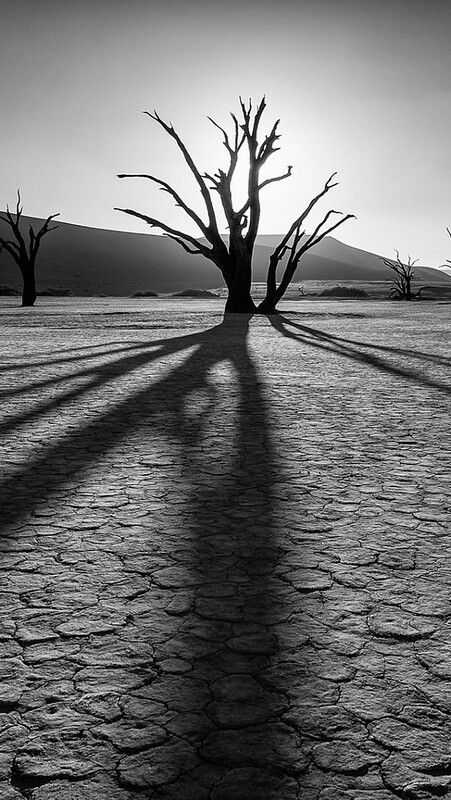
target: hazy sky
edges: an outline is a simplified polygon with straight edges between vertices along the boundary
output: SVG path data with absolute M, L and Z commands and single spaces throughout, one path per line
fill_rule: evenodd
M 225 123 L 229 109 L 237 110 L 238 95 L 267 98 L 266 126 L 281 117 L 281 152 L 268 163 L 268 175 L 294 165 L 292 179 L 266 188 L 261 232 L 282 233 L 331 171 L 338 170 L 341 184 L 330 196 L 330 207 L 354 212 L 358 218 L 340 229 L 339 238 L 348 243 L 391 256 L 395 248 L 434 266 L 443 263 L 451 248 L 444 226 L 451 225 L 451 0 L 293 0 L 222 2 L 167 0 L 19 0 L 2 5 L 0 33 L 0 206 L 13 202 L 17 186 L 22 188 L 26 214 L 41 216 L 60 210 L 62 220 L 100 227 L 146 231 L 146 226 L 114 211 L 112 207 L 128 205 L 179 226 L 185 222 L 170 200 L 147 182 L 117 180 L 117 171 L 149 171 L 174 183 L 181 193 L 197 202 L 198 194 L 175 146 L 141 110 L 155 108 L 176 126 L 204 170 L 210 171 L 226 159 L 208 116 Z

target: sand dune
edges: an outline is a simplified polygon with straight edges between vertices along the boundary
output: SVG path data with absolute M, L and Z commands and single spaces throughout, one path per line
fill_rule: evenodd
M 163 236 L 98 229 L 63 222 L 43 240 L 37 268 L 37 290 L 44 290 L 51 286 L 67 288 L 75 295 L 98 295 L 127 296 L 137 292 L 154 291 L 160 293 L 178 292 L 189 286 L 197 290 L 223 286 L 222 276 L 215 266 L 201 257 L 188 255 L 175 243 Z M 329 236 L 319 244 L 313 253 L 306 255 L 296 276 L 298 280 L 370 281 L 390 279 L 390 273 L 376 255 L 344 244 Z M 279 241 L 281 235 L 261 235 L 258 239 L 255 255 L 254 281 L 260 282 L 265 280 L 269 255 L 275 243 Z M 0 284 L 18 287 L 20 283 L 18 270 L 5 252 L 0 255 Z M 419 279 L 429 283 L 444 282 L 451 280 L 443 271 L 419 266 L 416 270 Z M 23 216 L 24 231 L 32 224 L 38 224 L 40 220 Z

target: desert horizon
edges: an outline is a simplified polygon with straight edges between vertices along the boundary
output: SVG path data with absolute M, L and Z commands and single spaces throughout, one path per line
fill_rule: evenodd
M 159 294 L 169 294 L 191 288 L 199 290 L 216 290 L 225 285 L 221 275 L 210 265 L 204 264 L 202 258 L 183 253 L 178 246 L 161 235 L 151 234 L 145 230 L 136 233 L 101 229 L 64 222 L 58 219 L 56 223 L 59 227 L 44 240 L 36 272 L 38 291 L 45 291 L 50 288 L 66 290 L 73 295 L 96 295 L 129 296 L 138 292 L 153 291 Z M 297 291 L 297 286 L 306 284 L 314 291 L 312 282 L 328 281 L 337 284 L 350 281 L 358 285 L 369 282 L 390 282 L 391 275 L 381 256 L 351 247 L 331 236 L 326 238 L 310 253 L 306 254 L 298 271 L 290 295 Z M 269 256 L 281 236 L 262 234 L 257 236 L 253 268 L 253 283 L 264 283 Z M 446 270 L 417 265 L 415 272 L 415 286 L 451 283 L 451 276 Z M 4 259 L 0 275 L 0 286 L 20 291 L 20 275 L 16 265 Z M 36 227 L 44 220 L 24 215 L 21 225 L 26 233 L 30 224 Z M 389 288 L 378 293 L 381 297 L 389 294 Z M 0 236 L 4 228 L 0 219 Z

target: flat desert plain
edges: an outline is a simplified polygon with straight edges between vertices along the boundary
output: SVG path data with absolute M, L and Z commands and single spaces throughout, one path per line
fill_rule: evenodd
M 388 800 L 401 797 L 416 800 L 451 795 L 451 594 L 448 304 L 335 301 L 286 302 L 279 317 L 222 320 L 223 301 L 39 298 L 35 309 L 21 309 L 15 299 L 3 298 L 0 307 L 2 569 L 0 796 L 6 800 L 133 800 Z

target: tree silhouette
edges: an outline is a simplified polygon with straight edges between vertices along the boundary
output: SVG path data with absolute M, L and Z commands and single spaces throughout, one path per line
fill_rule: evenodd
M 280 120 L 276 121 L 267 135 L 259 137 L 261 119 L 266 106 L 265 98 L 254 108 L 251 100 L 246 104 L 240 97 L 240 112 L 238 116 L 231 112 L 233 127 L 231 134 L 211 118 L 212 124 L 221 132 L 228 157 L 228 165 L 225 170 L 220 168 L 213 174 L 200 172 L 182 139 L 170 123 L 165 122 L 157 113 L 144 112 L 160 126 L 176 143 L 201 192 L 207 216 L 207 222 L 191 208 L 167 182 L 151 174 L 119 174 L 118 178 L 137 177 L 150 180 L 171 196 L 175 202 L 197 226 L 202 235 L 200 239 L 170 226 L 162 221 L 131 209 L 117 208 L 118 210 L 143 220 L 152 227 L 160 228 L 166 236 L 174 240 L 188 253 L 203 256 L 210 261 L 220 270 L 228 290 L 225 312 L 259 313 L 273 313 L 293 278 L 302 256 L 343 223 L 354 216 L 333 210 L 327 212 L 311 234 L 307 235 L 303 227 L 310 213 L 319 201 L 336 185 L 334 173 L 329 177 L 321 191 L 314 197 L 297 217 L 271 255 L 268 268 L 266 296 L 257 308 L 251 296 L 252 262 L 261 213 L 260 195 L 264 187 L 292 176 L 292 166 L 288 166 L 283 174 L 260 179 L 261 170 L 272 155 L 280 149 L 277 145 L 280 135 L 278 131 Z M 233 200 L 232 183 L 243 147 L 248 156 L 247 197 L 237 209 Z M 217 193 L 228 228 L 228 244 L 223 239 L 219 230 L 213 192 Z M 337 213 L 341 218 L 333 224 L 329 224 L 330 218 Z M 277 283 L 278 266 L 282 266 L 282 279 Z
M 35 269 L 36 260 L 41 241 L 44 235 L 59 226 L 50 226 L 51 221 L 60 214 L 50 215 L 36 233 L 31 225 L 29 226 L 27 243 L 20 229 L 21 218 L 23 211 L 20 193 L 18 189 L 16 208 L 15 212 L 11 212 L 8 205 L 4 216 L 0 213 L 0 219 L 10 227 L 14 238 L 9 240 L 0 236 L 0 250 L 5 249 L 17 264 L 21 272 L 23 282 L 22 301 L 22 306 L 33 306 L 36 300 Z
M 413 268 L 419 259 L 413 260 L 409 254 L 406 265 L 401 261 L 399 251 L 396 251 L 396 261 L 383 258 L 382 261 L 394 274 L 393 281 L 393 286 L 390 292 L 390 298 L 398 300 L 404 300 L 409 301 L 415 296 L 411 290 L 411 283 L 415 276 Z
M 450 228 L 446 227 L 446 229 L 450 238 L 451 238 L 451 232 Z M 451 267 L 451 261 L 450 259 L 446 259 L 448 265 L 449 264 Z

